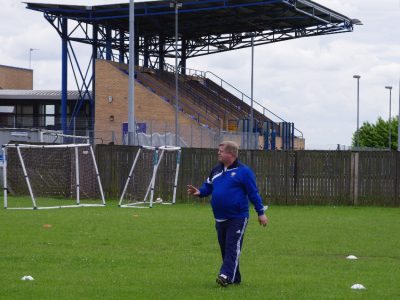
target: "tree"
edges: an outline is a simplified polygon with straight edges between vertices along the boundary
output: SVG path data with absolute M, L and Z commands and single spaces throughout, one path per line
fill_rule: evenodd
M 372 124 L 368 122 L 363 123 L 359 130 L 359 147 L 384 148 L 388 149 L 389 139 L 389 122 L 384 120 L 380 116 L 376 123 Z M 396 117 L 391 119 L 391 150 L 397 150 L 398 132 L 398 118 Z M 357 131 L 353 134 L 352 141 L 352 145 L 354 148 L 357 144 Z

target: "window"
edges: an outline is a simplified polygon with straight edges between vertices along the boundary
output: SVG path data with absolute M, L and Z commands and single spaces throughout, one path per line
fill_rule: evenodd
M 55 124 L 55 105 L 45 105 L 45 115 L 46 113 L 45 121 L 45 125 L 48 126 L 54 126 Z

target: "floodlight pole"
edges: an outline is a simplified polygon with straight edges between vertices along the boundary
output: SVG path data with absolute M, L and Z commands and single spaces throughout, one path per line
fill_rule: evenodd
M 398 120 L 398 140 L 397 151 L 400 152 L 400 79 L 399 82 L 399 105 Z
M 357 79 L 357 123 L 356 140 L 356 147 L 359 148 L 359 81 L 361 77 L 360 75 L 354 75 L 353 78 Z
M 39 50 L 41 49 L 30 48 L 29 51 L 29 69 L 31 69 L 32 54 L 33 51 Z
M 253 98 L 254 82 L 254 33 L 251 37 L 251 102 L 250 121 L 250 135 L 251 147 L 254 145 L 253 141 L 254 133 L 253 135 L 254 117 L 253 106 L 253 102 L 254 96 Z
M 392 86 L 386 86 L 385 88 L 389 90 L 389 119 L 388 123 L 389 129 L 389 151 L 391 151 L 391 94 Z
M 135 78 L 134 74 L 135 70 L 134 47 L 135 36 L 134 19 L 134 0 L 130 0 L 129 11 L 129 71 L 129 81 L 128 104 L 128 145 L 134 145 L 135 143 L 136 128 L 135 123 L 135 100 L 134 96 L 135 82 Z
M 180 137 L 179 134 L 179 122 L 178 118 L 179 106 L 179 80 L 178 59 L 178 10 L 182 7 L 182 3 L 180 3 L 176 0 L 172 2 L 171 1 L 170 6 L 171 8 L 175 8 L 175 146 L 179 146 Z

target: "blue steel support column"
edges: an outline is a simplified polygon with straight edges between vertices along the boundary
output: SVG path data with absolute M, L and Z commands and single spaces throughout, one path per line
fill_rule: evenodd
M 163 70 L 164 69 L 165 57 L 164 46 L 165 48 L 165 36 L 161 35 L 160 34 L 159 41 L 159 47 L 158 51 L 159 59 L 159 70 Z
M 264 150 L 269 150 L 269 146 L 270 132 L 270 123 L 269 121 L 265 121 L 263 125 L 264 142 Z
M 187 54 L 186 56 L 187 44 L 186 39 L 182 38 L 181 44 L 182 42 L 181 49 L 181 73 L 182 75 L 186 75 L 186 68 Z
M 149 47 L 148 49 L 149 43 L 149 39 L 148 37 L 144 37 L 144 64 L 143 66 L 147 68 L 149 64 L 150 55 L 149 52 Z
M 139 37 L 136 33 L 134 39 L 135 40 L 134 47 L 134 64 L 135 66 L 139 66 L 139 55 L 140 41 Z
M 289 146 L 290 140 L 290 123 L 286 123 L 286 148 L 287 150 L 290 149 L 290 144 Z
M 276 131 L 274 127 L 273 128 L 271 134 L 271 150 L 276 150 Z
M 124 48 L 124 32 L 121 28 L 119 31 L 119 63 L 124 63 L 124 57 L 125 53 Z
M 283 149 L 286 150 L 287 148 L 287 122 L 283 122 L 283 131 L 282 129 L 283 133 L 282 135 Z
M 295 127 L 294 123 L 292 123 L 291 134 L 291 148 L 293 151 L 294 147 L 294 133 Z
M 283 140 L 284 144 L 284 149 L 286 150 L 289 148 L 287 147 L 288 135 L 287 137 L 288 129 L 287 131 L 288 123 L 286 122 L 284 122 L 284 128 L 283 126 L 284 132 L 284 136 Z
M 111 28 L 108 24 L 106 27 L 106 60 L 111 61 L 112 57 L 112 33 Z
M 290 147 L 290 123 L 288 122 L 286 126 L 287 133 L 286 136 L 287 137 L 286 140 L 286 149 L 288 149 L 289 151 Z
M 68 70 L 68 18 L 61 18 L 62 42 L 62 72 L 61 95 L 61 128 L 64 134 L 67 134 L 67 98 Z

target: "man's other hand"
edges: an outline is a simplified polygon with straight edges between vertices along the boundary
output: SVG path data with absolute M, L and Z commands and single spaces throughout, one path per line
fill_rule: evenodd
M 258 220 L 260 225 L 265 226 L 263 227 L 267 226 L 267 225 L 269 221 L 265 214 L 258 216 Z
M 187 193 L 190 195 L 199 196 L 200 194 L 199 188 L 198 190 L 196 187 L 195 187 L 191 185 L 187 185 Z

